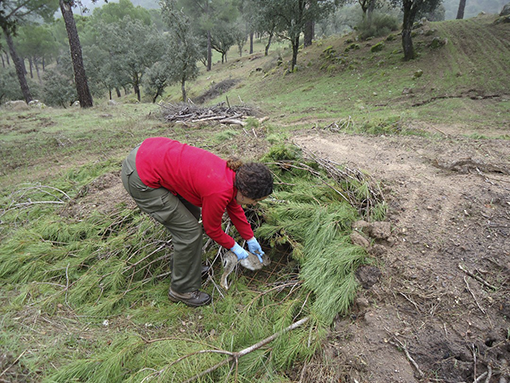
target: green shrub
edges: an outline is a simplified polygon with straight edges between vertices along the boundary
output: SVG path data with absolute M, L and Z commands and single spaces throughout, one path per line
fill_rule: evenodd
M 384 42 L 380 42 L 371 47 L 371 52 L 378 52 L 383 50 L 385 46 Z
M 359 44 L 353 43 L 352 44 L 348 46 L 345 50 L 345 52 L 347 52 L 351 50 L 359 50 L 360 48 Z
M 398 30 L 399 26 L 399 21 L 395 16 L 384 14 L 374 14 L 371 19 L 365 18 L 361 23 L 357 25 L 357 28 L 359 36 L 362 40 L 366 40 L 371 37 L 379 37 L 388 35 L 390 32 Z
M 72 78 L 70 78 L 56 68 L 51 68 L 46 71 L 44 77 L 44 96 L 43 100 L 46 105 L 55 106 L 67 107 L 77 100 L 77 93 Z
M 0 74 L 0 89 L 2 90 L 0 93 L 0 103 L 11 100 L 19 100 L 23 99 L 23 95 L 21 92 L 19 84 L 16 73 L 14 67 L 10 67 L 8 68 L 4 68 Z

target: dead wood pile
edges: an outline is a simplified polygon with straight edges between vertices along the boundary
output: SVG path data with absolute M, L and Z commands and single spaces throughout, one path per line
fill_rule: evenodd
M 180 123 L 216 122 L 226 124 L 234 124 L 243 126 L 247 123 L 242 120 L 250 116 L 254 116 L 258 113 L 254 108 L 244 105 L 238 105 L 230 106 L 223 102 L 211 107 L 201 107 L 194 104 L 187 103 L 171 104 L 165 104 L 161 107 L 163 115 L 166 121 Z

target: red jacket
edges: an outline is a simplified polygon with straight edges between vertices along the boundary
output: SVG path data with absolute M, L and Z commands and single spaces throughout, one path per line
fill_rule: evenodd
M 237 190 L 234 185 L 235 172 L 227 167 L 226 161 L 211 153 L 202 149 L 186 145 L 174 140 L 162 137 L 147 138 L 141 145 L 136 156 L 136 168 L 142 182 L 152 188 L 164 187 L 173 193 L 181 196 L 191 203 L 202 208 L 202 222 L 206 234 L 220 245 L 229 249 L 234 246 L 235 240 L 222 230 L 222 217 L 226 209 L 229 216 L 242 238 L 247 240 L 253 237 L 253 232 L 241 206 L 236 201 Z

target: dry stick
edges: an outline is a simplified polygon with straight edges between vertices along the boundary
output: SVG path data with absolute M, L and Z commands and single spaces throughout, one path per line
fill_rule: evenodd
M 475 295 L 471 289 L 468 283 L 466 276 L 464 276 L 464 280 L 466 284 L 468 290 L 471 294 L 475 302 L 480 310 L 484 315 L 486 314 L 485 310 L 481 307 Z
M 474 344 L 471 344 L 471 350 L 473 358 L 474 371 L 473 375 L 474 373 L 475 382 L 479 381 L 478 380 L 476 377 L 477 373 L 477 360 L 476 353 L 475 349 Z
M 420 375 L 420 378 L 423 378 L 425 374 L 422 372 L 418 365 L 411 356 L 407 349 L 407 348 L 394 334 L 393 337 L 398 343 L 398 345 L 393 342 L 390 341 L 390 343 L 397 347 L 398 347 L 402 348 L 407 358 L 412 364 Z
M 170 257 L 170 254 L 166 254 L 164 255 L 159 257 L 151 261 L 147 264 L 140 268 L 141 269 L 136 270 L 136 272 L 139 272 L 147 268 L 152 264 L 166 259 Z M 147 257 L 144 258 L 144 259 L 134 264 L 129 267 L 133 267 L 135 266 L 140 262 L 146 259 Z M 154 252 L 150 254 L 154 254 Z M 159 249 L 155 250 L 158 251 L 158 250 Z
M 305 361 L 305 363 L 300 374 L 300 378 L 299 383 L 303 382 L 303 381 L 307 367 L 308 367 L 306 363 Z
M 309 319 L 309 317 L 305 317 L 284 329 L 272 335 L 257 343 L 238 352 L 233 352 L 223 351 L 205 350 L 185 356 L 179 359 L 171 364 L 172 365 L 192 355 L 209 352 L 221 353 L 225 354 L 230 355 L 227 359 L 187 380 L 182 383 L 188 383 L 193 381 L 217 369 L 227 363 L 233 360 L 238 363 L 239 358 L 248 354 L 258 349 L 271 342 L 280 336 L 305 324 Z
M 448 134 L 437 128 L 433 126 L 431 127 L 436 130 L 442 134 L 447 137 L 449 137 L 449 134 Z
M 279 285 L 268 290 L 261 292 L 256 296 L 242 309 L 240 313 L 244 312 L 245 311 L 258 299 L 262 296 L 279 289 L 284 290 L 282 289 L 291 285 L 293 290 L 296 285 L 301 285 L 303 281 L 294 281 L 290 283 L 285 283 L 281 285 Z M 230 328 L 231 330 L 234 325 L 234 323 L 233 322 Z M 289 295 L 293 292 L 292 291 L 287 294 Z
M 143 258 L 136 262 L 126 267 L 123 271 L 123 273 L 135 267 L 142 262 L 154 254 L 162 249 L 166 246 L 166 242 L 165 244 L 160 246 L 156 249 L 154 250 Z
M 489 375 L 487 374 L 489 373 L 485 372 L 484 373 L 479 376 L 479 377 L 475 379 L 473 383 L 477 383 L 481 382 L 482 379 L 486 377 L 485 376 Z
M 492 369 L 490 365 L 487 366 L 488 369 L 488 373 L 485 383 L 490 383 L 490 381 L 492 374 Z
M 13 205 L 14 208 L 23 207 L 39 204 L 65 204 L 65 202 L 61 201 L 29 201 L 31 202 L 18 203 Z
M 304 164 L 299 164 L 302 166 L 293 165 L 289 163 L 285 162 L 279 162 L 276 164 L 292 167 L 298 169 L 305 170 L 309 171 L 312 175 L 317 176 L 321 182 L 321 183 L 335 191 L 338 194 L 347 201 L 350 202 L 352 201 L 340 191 L 334 187 L 330 185 L 322 179 L 319 173 L 315 171 L 310 167 Z
M 153 245 L 161 241 L 158 240 L 156 241 L 154 241 L 147 243 L 140 248 L 138 249 L 129 256 L 125 262 L 127 263 L 128 262 L 136 255 L 144 249 Z M 165 245 L 167 245 L 173 240 L 171 239 L 168 241 L 164 241 L 165 243 Z
M 414 306 L 417 310 L 418 312 L 422 313 L 422 312 L 418 305 L 411 299 L 402 292 L 399 292 L 400 296 L 401 295 L 407 300 L 414 305 Z
M 457 266 L 468 275 L 473 278 L 477 280 L 486 286 L 494 290 L 496 290 L 498 289 L 494 286 L 485 281 L 485 280 L 469 271 L 460 264 Z
M 69 283 L 69 279 L 68 270 L 70 265 L 69 262 L 66 268 L 66 279 L 65 296 L 65 302 L 68 307 L 70 307 L 68 301 L 68 295 Z
M 14 362 L 0 373 L 0 377 L 4 375 L 9 369 L 15 365 L 26 352 L 28 350 L 24 350 L 14 361 Z

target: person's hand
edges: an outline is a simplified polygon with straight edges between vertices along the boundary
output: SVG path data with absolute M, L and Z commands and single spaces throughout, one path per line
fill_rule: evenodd
M 248 247 L 250 252 L 258 256 L 259 259 L 262 264 L 263 262 L 262 255 L 264 255 L 264 253 L 260 245 L 255 237 L 254 237 L 247 241 Z
M 238 259 L 239 261 L 248 257 L 248 253 L 240 246 L 236 243 L 235 244 L 230 250 L 235 253 Z

